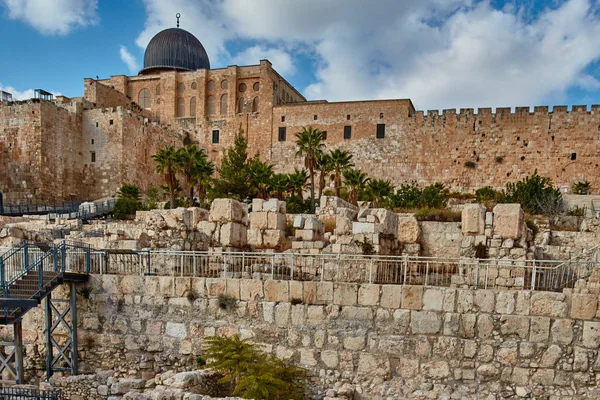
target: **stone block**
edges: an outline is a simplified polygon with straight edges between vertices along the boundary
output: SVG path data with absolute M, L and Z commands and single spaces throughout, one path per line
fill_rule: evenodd
M 362 306 L 375 306 L 379 304 L 380 285 L 374 284 L 361 284 L 359 288 L 358 295 L 358 304 Z M 398 291 L 398 300 L 400 297 Z
M 412 333 L 416 335 L 421 334 L 435 334 L 440 332 L 442 322 L 440 313 L 429 311 L 411 311 L 411 327 Z
M 524 214 L 520 204 L 498 204 L 493 208 L 494 218 L 494 225 L 493 232 L 494 236 L 505 238 L 520 239 L 525 228 L 524 221 Z
M 596 314 L 597 310 L 598 299 L 598 295 L 592 294 L 573 294 L 572 297 L 570 314 L 571 318 L 578 319 L 593 319 Z
M 209 211 L 205 209 L 198 207 L 192 207 L 187 209 L 191 212 L 192 219 L 191 221 L 191 225 L 186 224 L 188 227 L 188 229 L 193 229 L 199 222 L 204 221 L 208 221 L 209 219 Z
M 289 280 L 289 294 L 290 300 L 295 299 L 304 300 L 303 295 L 303 283 L 300 281 L 291 280 L 290 282 Z
M 566 297 L 564 293 L 544 292 L 533 292 L 531 296 L 530 314 L 533 315 L 546 316 L 558 318 L 562 318 L 567 316 L 567 310 Z
M 543 343 L 548 341 L 549 334 L 550 330 L 550 318 L 544 317 L 535 316 L 530 318 L 530 333 L 529 340 L 532 342 Z
M 289 303 L 280 303 L 275 306 L 275 311 L 274 315 L 275 323 L 278 327 L 284 328 L 288 328 L 292 305 Z
M 377 233 L 381 233 L 385 235 L 390 236 L 397 237 L 398 231 L 398 214 L 383 208 L 371 210 L 371 215 L 375 215 L 378 221 L 379 225 Z
M 268 228 L 268 219 L 269 213 L 264 211 L 260 211 L 254 212 L 254 211 L 249 214 L 250 229 L 264 230 Z
M 352 233 L 353 219 L 349 217 L 346 215 L 337 215 L 336 217 L 336 221 L 335 234 L 338 235 L 348 235 Z
M 491 313 L 494 311 L 494 306 L 495 301 L 494 292 L 490 290 L 479 289 L 475 291 L 474 300 L 474 305 L 478 308 L 480 312 Z
M 266 301 L 279 302 L 290 302 L 289 289 L 289 281 L 285 280 L 268 280 L 264 282 L 264 296 Z
M 305 217 L 301 215 L 298 215 L 294 217 L 293 227 L 297 229 L 304 229 Z
M 442 379 L 450 377 L 450 367 L 448 361 L 428 361 L 430 362 L 425 362 L 421 364 L 421 371 L 424 376 L 431 379 Z
M 406 285 L 402 287 L 401 295 L 402 299 L 401 303 L 403 308 L 408 309 L 419 310 L 422 308 L 423 290 L 423 286 Z
M 250 215 L 252 215 L 252 213 L 264 211 L 263 210 L 263 205 L 265 201 L 265 200 L 257 198 L 253 198 L 255 199 L 252 199 L 252 212 Z
M 356 235 L 357 234 L 377 233 L 376 232 L 375 225 L 374 223 L 362 222 L 353 222 L 352 225 L 352 233 Z
M 243 223 L 245 218 L 245 209 L 240 202 L 232 199 L 214 199 L 211 205 L 209 216 L 209 221 L 214 222 L 219 222 L 223 223 L 230 222 Z
M 500 318 L 501 325 L 500 330 L 503 335 L 508 336 L 515 336 L 521 339 L 526 340 L 529 334 L 529 317 L 524 316 L 504 315 Z
M 278 230 L 282 230 L 282 231 L 286 229 L 287 222 L 285 214 L 279 213 L 273 213 L 269 212 L 268 215 L 268 224 L 267 229 Z
M 286 206 L 285 202 L 279 200 L 274 198 L 272 198 L 263 203 L 263 211 L 268 211 L 276 213 L 280 213 L 285 214 L 286 212 Z
M 400 357 L 396 363 L 396 373 L 401 377 L 405 379 L 415 377 L 419 372 L 419 359 L 417 358 L 413 359 L 413 358 Z
M 359 358 L 358 363 L 357 372 L 359 376 L 368 376 L 369 378 L 376 377 L 383 377 L 388 376 L 390 372 L 390 368 L 389 361 L 385 358 L 366 352 L 359 352 Z
M 333 302 L 333 282 L 317 282 L 316 289 L 316 300 L 317 304 L 329 304 Z
M 512 314 L 514 311 L 516 302 L 515 297 L 515 293 L 511 291 L 498 291 L 496 299 L 496 304 L 495 309 L 497 314 Z
M 180 323 L 168 322 L 166 324 L 166 329 L 165 331 L 166 335 L 175 338 L 180 339 L 184 339 L 187 335 L 187 331 L 186 327 L 184 323 Z
M 263 232 L 263 247 L 270 249 L 276 249 L 280 251 L 286 250 L 289 246 L 287 239 L 283 230 L 274 230 L 268 229 Z
M 255 300 L 256 298 L 260 299 L 264 298 L 263 283 L 261 280 L 253 279 L 241 279 L 240 282 L 240 299 L 246 301 L 250 300 L 251 301 Z
M 342 283 L 336 283 L 334 286 L 334 290 L 333 303 L 340 305 L 356 305 L 358 296 L 358 284 Z
M 574 321 L 570 319 L 558 319 L 553 322 L 551 330 L 552 336 L 552 341 L 564 345 L 569 345 L 572 343 L 574 335 Z
M 322 233 L 324 232 L 324 224 L 321 220 L 317 218 L 312 216 L 309 216 L 305 218 L 304 229 L 306 230 L 310 230 Z
M 402 243 L 415 243 L 419 242 L 421 234 L 421 230 L 418 222 L 414 215 L 410 214 L 398 214 L 398 225 L 397 236 L 398 240 Z
M 304 230 L 297 229 L 295 233 L 295 238 L 304 241 L 319 241 L 323 240 L 323 233 L 318 232 L 313 230 L 308 230 L 304 229 Z
M 400 285 L 381 285 L 381 293 L 380 306 L 384 308 L 399 309 L 402 301 L 402 293 L 403 287 Z M 408 286 L 403 286 L 405 290 Z M 402 307 L 405 308 L 410 308 L 408 307 Z
M 353 351 L 359 351 L 364 349 L 366 344 L 366 337 L 363 335 L 360 336 L 346 337 L 343 339 L 343 343 L 344 349 L 345 349 Z
M 263 242 L 263 235 L 261 230 L 257 229 L 248 229 L 247 232 L 247 244 L 254 247 L 259 248 L 263 248 L 264 243 Z M 252 226 L 252 221 L 250 223 Z
M 435 288 L 426 288 L 423 295 L 423 310 L 441 311 L 443 308 L 444 297 L 444 293 L 441 289 Z
M 584 347 L 591 348 L 597 350 L 600 345 L 600 322 L 584 321 L 583 326 L 582 344 Z
M 220 242 L 222 246 L 242 247 L 247 244 L 247 228 L 240 223 L 234 222 L 229 222 L 223 224 L 220 229 Z
M 480 204 L 467 204 L 463 207 L 461 221 L 462 233 L 465 235 L 483 235 L 485 232 L 485 216 L 486 210 L 484 206 Z
M 215 233 L 217 228 L 217 224 L 213 222 L 205 221 L 201 221 L 197 224 L 196 229 L 201 233 L 208 237 L 206 238 L 211 238 L 213 237 Z

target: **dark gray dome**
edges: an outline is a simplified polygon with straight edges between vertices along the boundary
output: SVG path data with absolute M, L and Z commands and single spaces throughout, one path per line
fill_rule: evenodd
M 201 69 L 210 69 L 210 64 L 208 56 L 201 42 L 193 35 L 187 31 L 179 28 L 169 28 L 160 32 L 153 37 L 147 46 L 144 57 L 144 66 L 139 74 L 150 74 L 165 70 L 172 70 L 187 71 Z

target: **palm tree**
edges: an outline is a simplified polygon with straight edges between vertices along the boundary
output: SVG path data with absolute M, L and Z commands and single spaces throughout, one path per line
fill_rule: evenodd
M 272 175 L 269 186 L 269 190 L 273 193 L 275 193 L 275 197 L 280 200 L 283 200 L 284 196 L 284 192 L 288 191 L 289 185 L 289 175 L 287 174 L 278 173 Z
M 195 144 L 188 147 L 179 148 L 176 152 L 177 157 L 180 169 L 184 176 L 185 177 L 189 192 L 189 198 L 193 203 L 194 187 L 197 182 L 196 172 L 197 166 L 201 159 L 206 157 L 203 149 L 199 149 Z
M 250 178 L 252 182 L 253 186 L 257 187 L 258 192 L 257 197 L 261 199 L 265 199 L 268 194 L 268 190 L 271 179 L 273 175 L 273 166 L 260 161 L 261 160 L 256 159 L 251 163 L 250 168 Z
M 118 196 L 119 198 L 132 200 L 139 201 L 141 197 L 140 189 L 135 185 L 133 184 L 125 184 L 119 189 Z
M 394 188 L 389 180 L 379 179 L 370 180 L 367 185 L 367 192 L 369 197 L 372 202 L 373 208 L 377 208 L 383 206 L 388 198 L 393 194 Z
M 354 166 L 352 162 L 352 155 L 347 151 L 336 149 L 331 151 L 329 156 L 330 160 L 330 167 L 332 174 L 332 179 L 334 182 L 335 197 L 340 197 L 340 191 L 342 184 L 342 173 L 346 170 Z
M 179 188 L 179 183 L 176 177 L 176 175 L 180 168 L 180 165 L 178 161 L 177 152 L 173 146 L 166 146 L 165 148 L 159 149 L 157 153 L 152 156 L 153 160 L 157 163 L 156 168 L 156 172 L 160 174 L 164 174 L 164 176 L 169 194 L 171 208 L 176 208 L 176 195 Z
M 326 178 L 332 170 L 331 167 L 331 159 L 330 155 L 325 153 L 321 153 L 317 159 L 317 168 L 320 172 L 319 177 L 319 191 L 318 198 L 321 199 L 323 191 L 326 185 Z
M 306 127 L 300 132 L 296 133 L 296 141 L 297 149 L 296 156 L 304 156 L 304 163 L 306 168 L 309 172 L 310 180 L 311 202 L 311 213 L 315 212 L 315 195 L 314 174 L 315 170 L 317 167 L 317 158 L 322 152 L 324 146 L 323 141 L 323 132 L 316 128 L 309 126 L 307 129 Z
M 343 171 L 344 182 L 344 186 L 350 191 L 349 200 L 352 205 L 358 206 L 358 198 L 359 192 L 362 192 L 365 188 L 369 180 L 368 176 L 360 170 L 356 169 L 347 169 Z
M 309 177 L 307 171 L 304 169 L 300 170 L 296 169 L 294 173 L 288 175 L 288 179 L 289 187 L 292 196 L 298 195 L 302 196 L 302 192 L 307 182 Z
M 202 206 L 208 187 L 210 184 L 211 178 L 214 173 L 215 169 L 214 163 L 207 159 L 209 158 L 205 156 L 200 158 L 199 158 L 194 170 L 195 183 L 198 187 L 198 197 L 200 206 Z

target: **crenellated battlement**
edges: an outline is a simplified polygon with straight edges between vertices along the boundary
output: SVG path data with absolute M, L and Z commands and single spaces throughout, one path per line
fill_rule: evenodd
M 440 110 L 434 109 L 425 111 L 421 110 L 415 111 L 413 116 L 419 118 L 429 118 L 459 116 L 469 117 L 498 116 L 504 117 L 517 116 L 549 116 L 559 114 L 599 114 L 600 109 L 600 105 L 596 104 L 588 107 L 587 105 L 573 105 L 570 111 L 566 105 L 554 105 L 551 112 L 549 106 L 533 106 L 533 113 L 530 106 L 524 106 L 514 107 L 514 113 L 511 107 L 497 107 L 495 112 L 492 112 L 492 108 L 488 107 L 478 108 L 476 113 L 474 108 L 461 108 L 457 114 L 457 109 L 444 109 Z

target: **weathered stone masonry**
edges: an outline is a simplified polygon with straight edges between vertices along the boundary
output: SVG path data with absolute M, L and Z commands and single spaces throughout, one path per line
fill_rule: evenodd
M 479 290 L 414 286 L 337 284 L 329 282 L 272 281 L 225 279 L 122 276 L 91 276 L 92 296 L 78 301 L 80 323 L 79 338 L 82 372 L 113 369 L 124 376 L 151 377 L 162 371 L 193 369 L 205 336 L 238 334 L 262 345 L 265 350 L 309 368 L 319 379 L 319 385 L 325 388 L 341 381 L 360 383 L 365 388 L 373 382 L 372 396 L 384 385 L 393 393 L 410 393 L 425 382 L 441 384 L 441 393 L 463 393 L 463 398 L 480 398 L 477 393 L 525 388 L 545 394 L 575 392 L 596 386 L 596 371 L 600 370 L 600 315 L 598 311 L 598 296 L 594 294 Z M 27 368 L 40 367 L 43 343 L 42 308 L 27 313 L 24 323 Z M 226 293 L 239 299 L 235 310 L 227 311 L 219 308 L 217 295 Z M 191 291 L 197 299 L 187 299 Z

